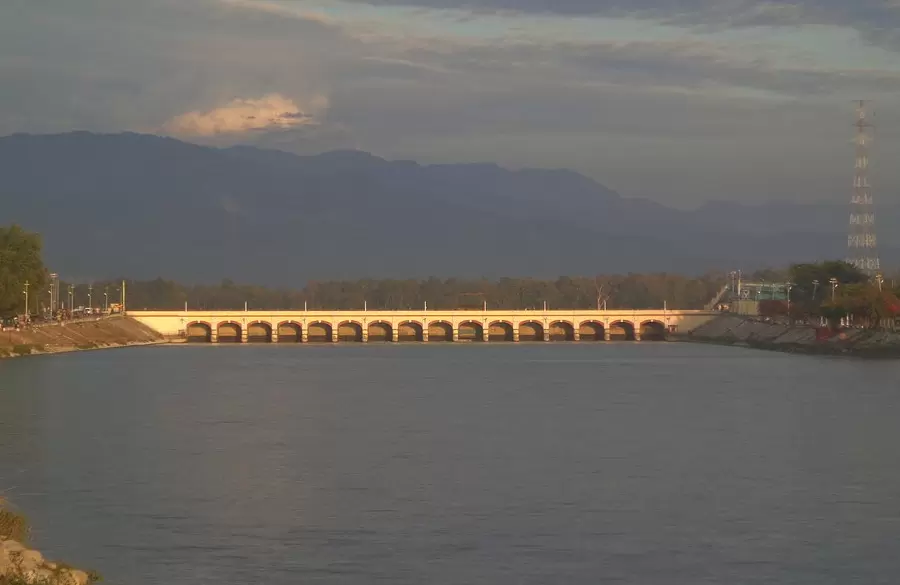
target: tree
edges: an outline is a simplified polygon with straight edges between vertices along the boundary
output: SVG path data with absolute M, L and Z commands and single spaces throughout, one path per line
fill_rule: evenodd
M 27 281 L 31 298 L 36 300 L 48 282 L 47 273 L 42 260 L 42 241 L 38 234 L 28 232 L 15 224 L 7 228 L 0 228 L 0 316 L 7 317 L 24 312 L 24 292 Z M 36 306 L 30 301 L 31 307 Z
M 835 278 L 842 288 L 848 285 L 855 285 L 867 282 L 867 276 L 852 265 L 842 261 L 828 261 L 819 263 L 795 264 L 791 266 L 789 272 L 791 281 L 795 284 L 792 290 L 791 297 L 793 305 L 791 309 L 797 309 L 808 315 L 824 315 L 820 310 L 823 304 L 831 300 L 831 288 L 830 279 Z

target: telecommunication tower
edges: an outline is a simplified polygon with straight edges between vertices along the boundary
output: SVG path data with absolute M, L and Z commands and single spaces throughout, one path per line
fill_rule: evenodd
M 880 271 L 880 261 L 878 256 L 875 223 L 875 213 L 869 178 L 869 149 L 872 126 L 867 117 L 867 102 L 862 100 L 858 102 L 856 128 L 856 157 L 854 183 L 849 223 L 848 246 L 848 262 L 869 276 L 873 276 Z

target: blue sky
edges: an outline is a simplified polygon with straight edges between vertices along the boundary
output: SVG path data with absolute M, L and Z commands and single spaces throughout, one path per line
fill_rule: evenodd
M 900 0 L 805 0 L 790 2 L 747 0 L 68 0 L 6 0 L 0 8 L 0 133 L 133 130 L 173 135 L 191 141 L 216 145 L 247 143 L 306 153 L 338 148 L 362 148 L 383 156 L 431 162 L 494 161 L 507 166 L 572 167 L 629 196 L 643 196 L 682 208 L 717 199 L 755 202 L 773 199 L 841 202 L 848 198 L 852 161 L 853 99 L 874 99 L 877 125 L 874 174 L 879 197 L 889 201 L 900 188 L 900 172 L 890 164 L 900 153 Z

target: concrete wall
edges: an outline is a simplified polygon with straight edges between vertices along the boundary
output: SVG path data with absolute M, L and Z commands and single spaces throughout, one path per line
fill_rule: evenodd
M 583 324 L 591 322 L 602 324 L 607 338 L 614 323 L 631 325 L 639 341 L 642 325 L 659 322 L 669 334 L 685 334 L 718 317 L 720 313 L 704 311 L 649 310 L 641 311 L 616 310 L 606 311 L 578 310 L 574 311 L 556 310 L 549 311 L 283 311 L 128 311 L 129 316 L 166 336 L 182 338 L 193 324 L 204 324 L 210 328 L 212 341 L 217 342 L 219 330 L 231 329 L 226 324 L 239 327 L 242 334 L 242 341 L 246 342 L 250 325 L 256 323 L 267 325 L 272 330 L 271 341 L 278 342 L 278 332 L 285 329 L 284 325 L 293 324 L 301 327 L 302 341 L 308 341 L 309 325 L 318 324 L 328 325 L 332 332 L 332 341 L 338 341 L 340 335 L 349 333 L 342 324 L 357 324 L 363 332 L 363 341 L 367 341 L 371 325 L 383 322 L 392 330 L 392 341 L 397 341 L 401 324 L 408 323 L 422 328 L 425 342 L 437 323 L 445 323 L 452 328 L 453 341 L 459 341 L 460 324 L 470 323 L 479 325 L 485 342 L 493 334 L 500 333 L 499 323 L 508 323 L 512 328 L 514 341 L 519 341 L 520 326 L 531 322 L 539 324 L 543 332 L 543 341 L 549 341 L 552 325 L 572 327 L 576 341 L 580 339 Z

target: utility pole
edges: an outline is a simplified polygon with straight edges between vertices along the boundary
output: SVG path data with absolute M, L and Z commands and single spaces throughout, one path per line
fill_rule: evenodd
M 856 136 L 856 156 L 854 180 L 850 214 L 848 241 L 848 262 L 864 273 L 871 277 L 881 269 L 877 248 L 874 205 L 869 180 L 869 146 L 872 126 L 867 119 L 867 101 L 860 100 L 857 107 Z

